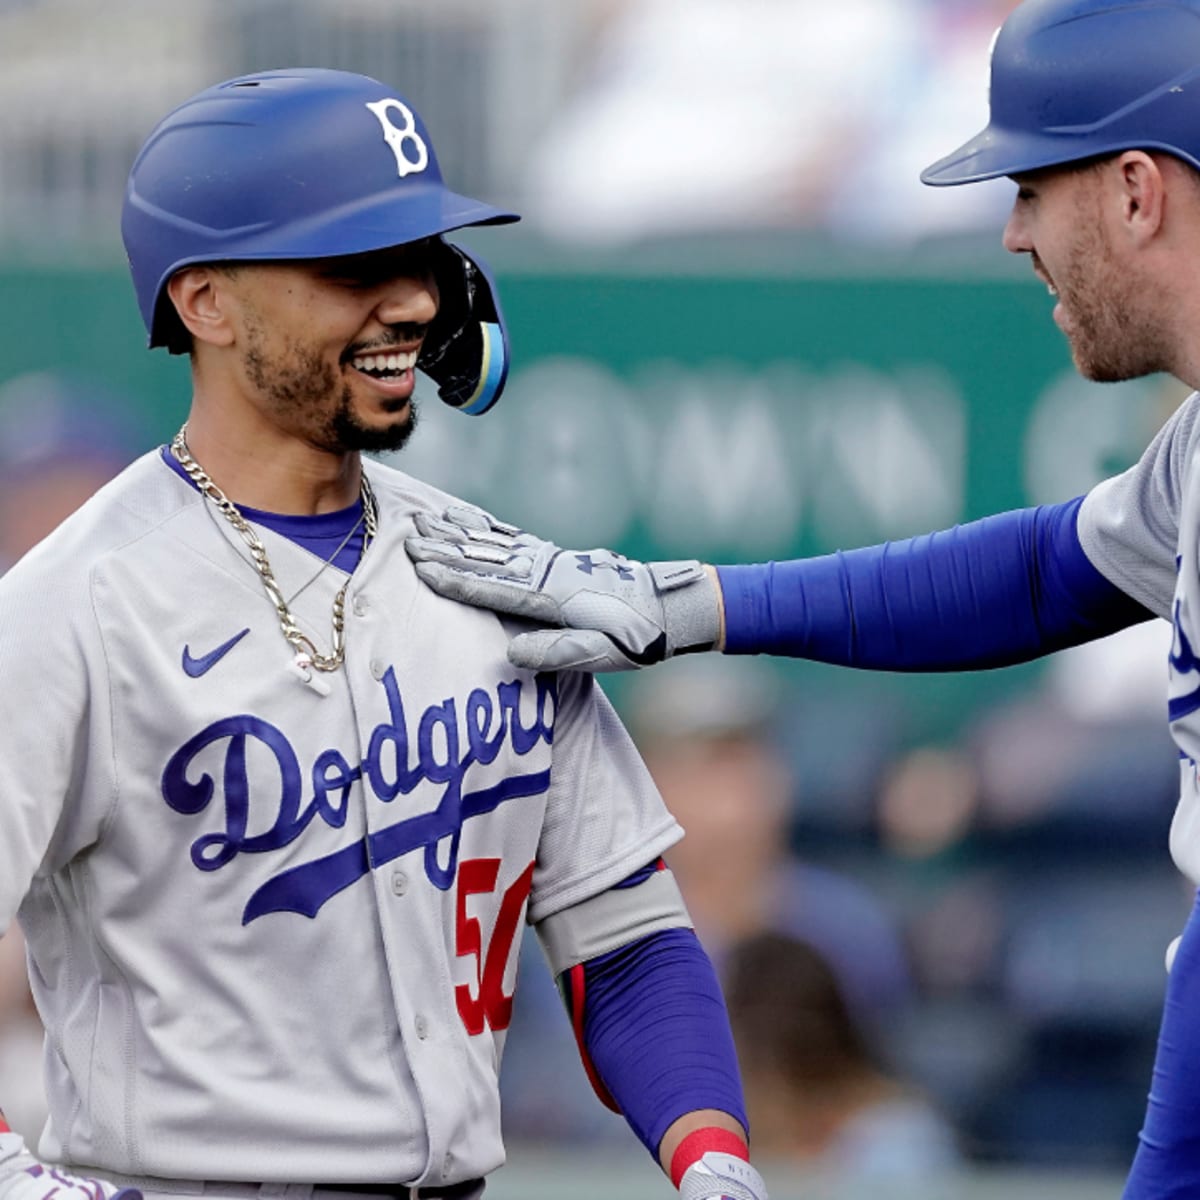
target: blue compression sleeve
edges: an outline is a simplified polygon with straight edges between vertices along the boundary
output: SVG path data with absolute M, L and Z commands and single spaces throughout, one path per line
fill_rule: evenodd
M 811 559 L 718 568 L 725 602 L 726 653 L 786 655 L 863 668 L 903 671 L 945 671 L 1007 666 L 1109 634 L 1152 617 L 1152 613 L 1112 584 L 1093 566 L 1080 545 L 1076 525 L 1081 496 L 1069 503 L 1013 511 L 920 537 Z
M 1196 1020 L 1200 1007 L 1200 897 L 1186 925 L 1169 977 L 1148 1105 L 1139 1145 L 1123 1196 L 1125 1200 L 1180 1200 L 1200 1196 L 1200 1076 L 1195 1067 L 1200 1058 L 1200 1022 Z
M 664 1134 L 676 1119 L 692 1111 L 711 1109 L 729 1113 L 747 1129 L 744 1099 L 726 1007 L 711 963 L 692 929 L 675 928 L 648 935 L 563 973 L 563 985 L 576 1022 L 582 1017 L 582 1045 L 585 1056 L 638 1138 L 655 1157 Z

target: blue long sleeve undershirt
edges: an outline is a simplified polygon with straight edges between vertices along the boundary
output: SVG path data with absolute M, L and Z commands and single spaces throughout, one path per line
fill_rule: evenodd
M 919 537 L 810 559 L 717 567 L 725 601 L 726 653 L 784 655 L 867 669 L 915 672 L 992 668 L 1031 660 L 1056 650 L 1105 636 L 1155 615 L 1107 580 L 1087 558 L 1076 531 L 1080 497 L 1063 504 L 1016 510 Z
M 1200 1131 L 1195 1122 L 1200 1108 L 1200 1076 L 1195 1069 L 1200 1057 L 1200 1025 L 1196 1020 L 1196 999 L 1200 992 L 1200 902 L 1198 898 L 1187 923 L 1168 980 L 1150 1093 L 1139 1144 L 1123 1195 L 1123 1200 L 1182 1200 L 1200 1195 Z
M 641 1142 L 656 1158 L 663 1135 L 679 1116 L 711 1108 L 731 1115 L 748 1128 L 735 1049 L 725 1003 L 712 964 L 692 929 L 678 928 L 656 932 L 584 963 L 560 977 L 566 1001 L 581 1034 L 581 1049 L 603 1099 L 620 1111 Z

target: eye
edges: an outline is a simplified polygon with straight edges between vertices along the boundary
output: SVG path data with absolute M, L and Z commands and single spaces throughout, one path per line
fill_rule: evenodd
M 333 266 L 321 271 L 321 278 L 333 285 L 351 290 L 361 290 L 369 288 L 378 283 L 378 278 L 374 273 L 363 270 L 351 270 L 341 266 Z

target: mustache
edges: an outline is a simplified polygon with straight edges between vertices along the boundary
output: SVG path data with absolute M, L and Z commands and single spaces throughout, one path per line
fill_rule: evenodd
M 367 342 L 354 344 L 348 348 L 343 357 L 348 359 L 357 355 L 398 349 L 424 339 L 430 327 L 429 323 L 408 322 L 390 327 L 387 334 Z

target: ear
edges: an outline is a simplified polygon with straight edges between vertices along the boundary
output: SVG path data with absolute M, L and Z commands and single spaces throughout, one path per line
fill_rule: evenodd
M 1159 234 L 1166 217 L 1167 180 L 1158 157 L 1138 149 L 1118 154 L 1115 164 L 1122 225 L 1135 244 L 1144 244 Z
M 227 277 L 209 267 L 200 265 L 181 269 L 167 281 L 167 294 L 175 307 L 180 320 L 196 341 L 218 346 L 231 345 L 234 339 L 234 330 L 229 318 L 234 305 L 227 284 Z

